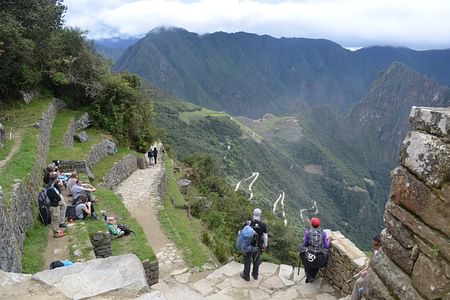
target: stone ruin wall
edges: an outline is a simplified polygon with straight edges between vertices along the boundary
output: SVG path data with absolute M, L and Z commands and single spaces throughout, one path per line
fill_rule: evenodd
M 51 129 L 56 115 L 57 109 L 62 107 L 63 103 L 58 100 L 54 100 L 49 106 L 47 111 L 43 113 L 39 125 L 38 144 L 35 163 L 30 174 L 21 180 L 18 179 L 12 187 L 11 200 L 5 198 L 0 186 L 0 269 L 7 271 L 17 272 L 21 272 L 21 252 L 26 235 L 26 231 L 32 227 L 35 220 L 32 207 L 42 186 L 43 169 L 46 167 L 46 159 L 48 152 L 50 141 Z
M 64 135 L 63 140 L 64 147 L 69 147 L 67 148 L 73 147 L 74 143 L 74 136 L 76 132 L 76 131 L 84 129 L 90 126 L 91 122 L 91 118 L 87 112 L 86 112 L 77 118 L 73 118 L 70 123 Z
M 392 183 L 390 197 L 386 205 L 384 218 L 386 227 L 382 232 L 382 250 L 377 253 L 371 261 L 371 267 L 368 299 L 406 299 L 410 300 L 421 299 L 435 299 L 450 300 L 450 108 L 437 108 L 413 107 L 410 114 L 410 120 L 414 129 L 408 133 L 401 146 L 400 157 L 401 166 L 397 167 L 392 173 Z
M 135 153 L 126 156 L 119 161 L 115 163 L 108 173 L 103 177 L 101 185 L 105 188 L 111 189 L 116 186 L 128 177 L 135 171 L 137 170 L 137 157 Z

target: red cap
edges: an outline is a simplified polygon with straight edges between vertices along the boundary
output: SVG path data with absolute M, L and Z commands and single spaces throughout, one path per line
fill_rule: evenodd
M 311 225 L 314 227 L 319 227 L 320 225 L 320 219 L 315 217 L 311 218 Z

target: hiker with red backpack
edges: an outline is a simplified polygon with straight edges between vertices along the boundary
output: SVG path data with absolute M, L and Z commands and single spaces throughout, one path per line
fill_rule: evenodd
M 250 279 L 250 267 L 253 262 L 252 278 L 256 280 L 258 279 L 260 259 L 261 252 L 266 250 L 268 243 L 268 234 L 267 225 L 261 221 L 262 210 L 258 208 L 254 208 L 252 220 L 247 221 L 239 233 L 236 243 L 238 250 L 244 254 L 244 271 L 240 275 L 244 280 L 249 281 Z
M 328 263 L 328 257 L 330 245 L 330 242 L 325 232 L 320 228 L 320 219 L 316 217 L 312 217 L 310 221 L 312 228 L 305 230 L 304 235 L 303 244 L 300 250 L 300 257 L 303 263 L 305 269 L 306 277 L 305 283 L 310 283 L 314 281 L 317 274 L 320 268 L 326 267 Z

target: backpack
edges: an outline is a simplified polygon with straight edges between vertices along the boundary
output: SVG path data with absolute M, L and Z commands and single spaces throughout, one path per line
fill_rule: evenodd
M 50 200 L 47 194 L 47 189 L 44 189 L 38 193 L 38 204 L 39 218 L 41 222 L 45 225 L 47 225 L 51 223 L 50 204 Z
M 240 231 L 239 232 L 236 241 L 236 247 L 239 252 L 244 253 L 253 251 L 252 241 L 254 240 L 255 236 L 259 236 L 258 235 L 255 230 L 251 227 L 249 223 Z
M 126 226 L 122 224 L 118 224 L 117 226 L 120 230 L 124 231 L 124 235 L 130 235 L 128 234 L 133 233 L 135 232 L 131 230 Z
M 74 205 L 68 206 L 67 205 L 66 213 L 66 217 L 68 221 L 69 221 L 73 220 L 72 221 L 77 219 L 76 214 L 75 206 Z
M 323 253 L 324 251 L 324 247 L 322 235 L 322 230 L 320 229 L 310 229 L 308 232 L 309 239 L 309 243 L 308 248 L 309 252 L 318 253 Z

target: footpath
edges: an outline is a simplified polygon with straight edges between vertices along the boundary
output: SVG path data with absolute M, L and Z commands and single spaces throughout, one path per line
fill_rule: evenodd
M 175 270 L 186 268 L 186 264 L 183 258 L 181 251 L 177 249 L 175 245 L 166 235 L 162 230 L 159 222 L 157 218 L 158 211 L 162 208 L 162 201 L 158 192 L 158 186 L 164 173 L 164 169 L 162 164 L 157 164 L 145 169 L 137 170 L 118 186 L 115 192 L 121 196 L 126 207 L 132 216 L 139 222 L 143 229 L 147 239 L 155 252 L 159 262 L 160 278 L 164 278 Z

